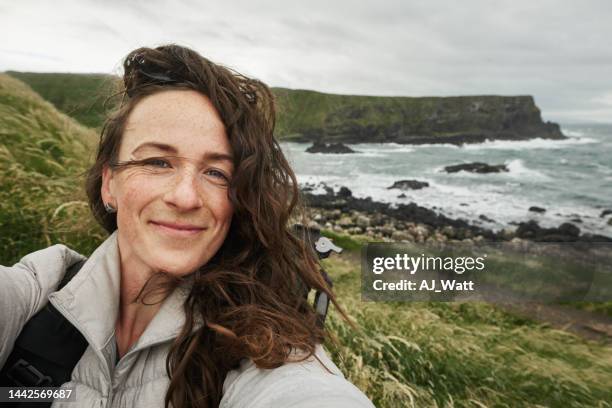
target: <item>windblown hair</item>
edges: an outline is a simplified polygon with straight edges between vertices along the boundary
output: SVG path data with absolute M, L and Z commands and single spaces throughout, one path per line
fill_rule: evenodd
M 229 198 L 234 207 L 233 219 L 225 242 L 210 261 L 190 275 L 190 292 L 184 305 L 186 323 L 171 347 L 166 364 L 170 382 L 165 401 L 166 407 L 217 407 L 221 399 L 223 382 L 229 370 L 237 367 L 242 358 L 249 358 L 260 368 L 276 368 L 298 354 L 300 360 L 313 356 L 316 343 L 322 343 L 327 333 L 317 325 L 316 314 L 303 295 L 305 287 L 324 291 L 338 308 L 334 297 L 320 273 L 319 266 L 311 249 L 289 229 L 290 216 L 300 205 L 296 178 L 273 135 L 275 123 L 275 107 L 273 95 L 265 84 L 207 60 L 191 49 L 172 44 L 153 48 L 138 48 L 125 58 L 121 103 L 103 125 L 96 161 L 88 172 L 86 187 L 91 209 L 98 222 L 110 233 L 117 228 L 116 214 L 105 212 L 101 195 L 102 169 L 116 160 L 128 117 L 136 104 L 146 96 L 174 87 L 196 90 L 209 98 L 222 119 L 233 151 L 235 171 L 228 190 Z M 196 324 L 197 320 L 204 323 L 199 329 Z

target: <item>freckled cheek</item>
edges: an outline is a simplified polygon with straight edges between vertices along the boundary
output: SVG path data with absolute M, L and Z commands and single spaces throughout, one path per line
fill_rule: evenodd
M 233 214 L 233 207 L 231 203 L 227 194 L 227 190 L 213 195 L 209 195 L 207 199 L 209 208 L 214 215 L 218 223 L 229 223 Z
M 119 198 L 119 206 L 131 213 L 137 213 L 134 215 L 137 215 L 145 208 L 147 204 L 155 198 L 160 193 L 156 190 L 160 188 L 145 178 L 132 177 L 125 181 L 121 186 Z

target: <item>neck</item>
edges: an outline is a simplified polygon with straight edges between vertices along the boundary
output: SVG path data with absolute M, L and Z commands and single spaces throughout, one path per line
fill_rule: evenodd
M 145 265 L 136 262 L 134 257 L 120 251 L 121 278 L 120 287 L 120 296 L 119 309 L 115 329 L 115 334 L 120 358 L 126 354 L 130 347 L 135 344 L 159 310 L 163 301 L 167 296 L 169 291 L 162 286 L 163 275 L 157 275 Z

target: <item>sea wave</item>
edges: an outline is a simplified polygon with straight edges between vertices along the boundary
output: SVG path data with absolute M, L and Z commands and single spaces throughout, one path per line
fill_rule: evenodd
M 567 139 L 558 140 L 538 138 L 527 140 L 516 141 L 500 140 L 486 140 L 485 142 L 478 144 L 472 144 L 464 145 L 463 149 L 470 150 L 478 150 L 489 149 L 508 150 L 541 149 L 561 149 L 573 145 L 580 145 L 594 143 L 598 143 L 599 140 L 587 137 L 571 137 Z
M 567 129 L 563 129 L 562 127 L 562 132 L 566 135 L 572 137 L 582 137 L 584 136 L 584 132 L 580 130 L 574 129 L 573 130 Z
M 524 163 L 522 159 L 513 159 L 505 163 L 509 171 L 509 175 L 514 178 L 544 181 L 550 180 L 550 177 L 544 173 L 527 167 Z

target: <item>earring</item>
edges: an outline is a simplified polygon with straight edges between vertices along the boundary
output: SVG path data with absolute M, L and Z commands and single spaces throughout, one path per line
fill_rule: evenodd
M 115 213 L 117 210 L 113 206 L 106 202 L 104 202 L 104 206 L 105 210 L 109 213 Z

